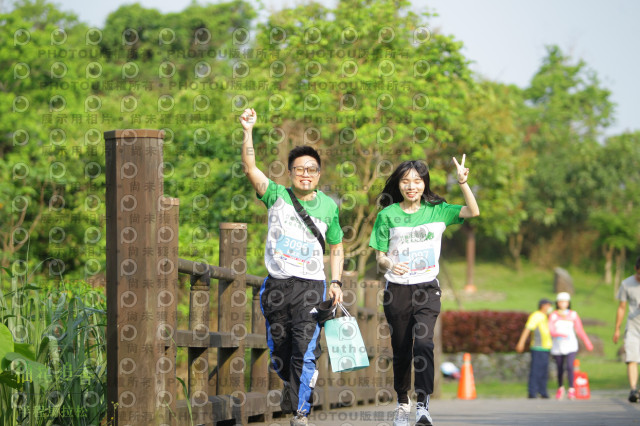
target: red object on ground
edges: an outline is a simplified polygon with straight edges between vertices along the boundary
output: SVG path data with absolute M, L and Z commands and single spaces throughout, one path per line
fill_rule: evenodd
M 574 386 L 576 393 L 576 399 L 590 399 L 590 390 L 588 376 L 586 372 L 580 371 L 580 362 L 576 359 L 574 362 Z
M 463 355 L 463 364 L 461 370 L 461 376 L 459 381 L 458 394 L 458 399 L 471 400 L 476 398 L 476 392 L 472 366 L 471 363 L 471 356 L 468 352 Z

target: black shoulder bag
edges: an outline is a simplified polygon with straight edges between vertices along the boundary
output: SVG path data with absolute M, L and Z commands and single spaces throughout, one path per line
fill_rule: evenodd
M 310 231 L 317 239 L 320 244 L 322 249 L 323 255 L 325 254 L 325 241 L 320 231 L 314 223 L 291 189 L 292 188 L 286 188 L 289 194 L 295 209 L 298 214 Z

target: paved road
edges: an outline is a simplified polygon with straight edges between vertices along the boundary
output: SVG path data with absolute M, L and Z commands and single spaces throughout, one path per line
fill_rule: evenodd
M 609 426 L 640 425 L 640 404 L 631 404 L 626 399 L 628 391 L 593 392 L 590 400 L 563 401 L 535 399 L 480 399 L 468 401 L 458 400 L 433 400 L 430 404 L 430 411 L 435 425 L 555 425 L 596 425 Z M 309 426 L 361 426 L 365 425 L 378 426 L 391 426 L 395 404 L 377 406 L 363 406 L 333 410 L 329 412 L 319 411 L 312 413 L 309 419 Z M 271 422 L 263 423 L 251 423 L 250 426 L 289 426 L 289 417 L 282 419 L 275 419 Z M 414 410 L 410 419 L 414 420 Z

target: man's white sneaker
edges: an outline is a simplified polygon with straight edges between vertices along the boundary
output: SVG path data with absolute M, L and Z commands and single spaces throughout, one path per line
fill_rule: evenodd
M 308 419 L 304 414 L 298 413 L 290 420 L 290 426 L 304 426 L 308 425 Z

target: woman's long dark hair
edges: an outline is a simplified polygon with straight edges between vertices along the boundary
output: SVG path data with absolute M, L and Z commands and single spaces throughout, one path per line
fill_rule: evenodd
M 377 198 L 377 204 L 383 208 L 395 203 L 403 202 L 403 197 L 399 188 L 399 183 L 402 178 L 409 170 L 414 169 L 424 181 L 425 187 L 421 200 L 434 205 L 447 201 L 444 198 L 432 192 L 430 188 L 430 175 L 427 167 L 423 162 L 416 160 L 402 162 L 389 177 L 387 180 L 384 188 Z

